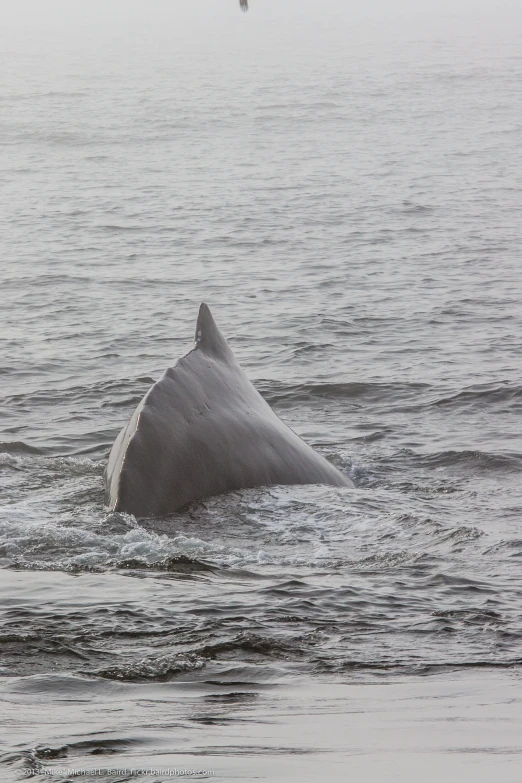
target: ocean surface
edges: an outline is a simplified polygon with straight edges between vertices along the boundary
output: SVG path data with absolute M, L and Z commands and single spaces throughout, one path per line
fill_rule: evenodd
M 0 31 L 0 713 L 0 781 L 48 775 L 55 781 L 164 781 L 180 777 L 227 780 L 463 781 L 512 783 L 522 780 L 522 368 L 522 18 L 514 4 L 391 5 L 252 0 L 247 14 L 235 2 L 64 4 L 53 2 L 6 9 Z M 192 347 L 198 305 L 205 300 L 251 381 L 285 422 L 355 481 L 355 489 L 309 486 L 260 488 L 208 499 L 168 518 L 143 522 L 103 509 L 103 474 L 111 444 L 144 393 L 168 366 Z

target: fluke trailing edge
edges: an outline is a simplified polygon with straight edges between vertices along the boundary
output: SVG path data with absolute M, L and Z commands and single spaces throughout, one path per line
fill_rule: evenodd
M 111 450 L 105 476 L 106 503 L 111 510 L 130 513 L 139 518 L 165 515 L 201 498 L 243 488 L 283 484 L 325 484 L 350 487 L 354 485 L 349 479 L 303 441 L 279 419 L 248 379 L 216 325 L 207 304 L 202 304 L 198 316 L 194 348 L 163 374 L 142 399 L 125 428 L 119 434 Z

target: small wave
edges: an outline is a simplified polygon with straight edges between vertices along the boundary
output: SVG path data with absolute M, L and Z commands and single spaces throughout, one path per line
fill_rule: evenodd
M 295 657 L 297 650 L 295 644 L 290 643 L 248 632 L 244 632 L 232 639 L 208 644 L 198 649 L 198 655 L 202 658 L 213 659 L 223 654 L 235 657 L 239 655 L 243 661 L 243 654 L 249 655 L 269 657 L 285 657 L 290 654 Z
M 63 388 L 49 388 L 10 395 L 4 398 L 4 403 L 10 405 L 36 407 L 48 404 L 57 405 L 61 404 L 65 406 L 79 400 L 83 405 L 89 400 L 96 400 L 97 402 L 111 394 L 120 394 L 125 395 L 125 399 L 129 400 L 129 395 L 135 391 L 135 395 L 139 400 L 146 389 L 144 385 L 153 382 L 149 377 L 141 376 L 135 379 L 129 378 L 116 378 L 97 382 L 87 385 L 73 385 Z
M 414 566 L 418 567 L 421 566 L 427 570 L 432 566 L 433 562 L 431 558 L 423 552 L 399 550 L 379 553 L 367 556 L 351 564 L 351 570 L 355 572 L 377 573 L 381 573 L 387 570 L 395 571 L 399 568 Z
M 389 466 L 398 463 L 413 464 L 415 468 L 424 467 L 430 470 L 455 467 L 465 467 L 470 468 L 474 471 L 503 471 L 507 472 L 520 471 L 522 467 L 522 454 L 510 451 L 500 452 L 487 452 L 479 450 L 464 450 L 460 451 L 452 449 L 433 453 L 421 453 L 409 448 L 403 448 L 391 455 L 387 455 L 385 459 L 385 465 Z
M 132 397 L 126 397 L 122 399 L 106 401 L 101 404 L 101 408 L 117 408 L 121 407 L 126 408 L 131 408 L 137 406 L 141 400 L 142 396 L 137 395 Z
M 171 679 L 178 674 L 199 669 L 205 665 L 205 661 L 195 654 L 174 653 L 154 656 L 148 656 L 137 661 L 120 665 L 113 666 L 98 670 L 95 675 L 105 679 L 131 682 L 154 681 L 163 681 Z
M 484 549 L 484 554 L 489 554 L 499 552 L 505 553 L 509 557 L 522 557 L 522 539 L 510 539 L 508 540 L 503 540 L 485 550 Z
M 80 674 L 51 673 L 7 678 L 0 681 L 0 693 L 5 697 L 13 696 L 18 697 L 26 697 L 30 702 L 39 699 L 43 701 L 49 698 L 49 695 L 58 696 L 64 701 L 81 699 L 82 700 L 95 699 L 112 695 L 119 696 L 122 692 L 122 687 L 117 684 L 109 685 L 91 674 L 86 675 Z
M 17 285 L 25 281 L 24 280 L 31 283 L 31 286 L 40 287 L 44 287 L 48 286 L 52 288 L 61 283 L 70 284 L 88 284 L 93 282 L 93 278 L 89 276 L 74 274 L 54 274 L 49 273 L 45 274 L 38 274 L 30 278 L 18 279 L 16 281 Z M 81 214 L 81 212 L 77 212 L 73 214 Z
M 442 588 L 444 592 L 457 594 L 459 595 L 473 593 L 484 594 L 482 593 L 496 594 L 497 589 L 494 583 L 488 583 L 463 576 L 459 576 L 452 574 L 439 571 L 427 577 L 425 583 L 425 587 L 438 588 Z
M 23 451 L 10 453 L 0 448 L 0 464 L 9 467 L 32 474 L 38 474 L 34 478 L 39 484 L 53 474 L 58 474 L 60 478 L 73 477 L 100 476 L 103 472 L 103 465 L 100 461 L 77 455 L 69 456 L 46 456 L 39 450 Z
M 0 453 L 5 453 L 15 455 L 21 455 L 25 454 L 30 455 L 38 455 L 42 454 L 42 450 L 20 441 L 0 441 Z
M 286 385 L 271 381 L 261 380 L 256 383 L 256 387 L 270 404 L 277 404 L 289 400 L 295 403 L 317 398 L 336 399 L 355 399 L 363 397 L 374 402 L 416 395 L 430 387 L 424 383 L 394 383 L 386 384 L 366 382 L 357 382 L 335 383 Z
M 474 541 L 484 535 L 485 532 L 475 527 L 460 526 L 443 533 L 437 537 L 437 543 L 448 542 L 454 544 L 460 544 Z
M 195 559 L 182 555 L 177 555 L 155 562 L 150 562 L 137 558 L 133 558 L 113 563 L 115 567 L 122 570 L 151 571 L 174 573 L 181 573 L 214 572 L 216 567 Z
M 517 403 L 522 403 L 522 386 L 502 382 L 498 383 L 485 384 L 468 387 L 451 395 L 444 396 L 430 402 L 430 406 L 443 407 L 466 407 L 478 405 L 482 408 L 489 405 L 503 404 L 502 405 Z
M 38 767 L 38 762 L 67 758 L 71 752 L 80 752 L 87 753 L 91 755 L 111 755 L 126 750 L 136 743 L 126 739 L 105 739 L 98 738 L 94 740 L 85 740 L 77 742 L 69 743 L 59 746 L 38 745 L 30 753 L 37 769 Z
M 391 672 L 407 675 L 422 675 L 439 674 L 452 671 L 479 669 L 501 669 L 518 668 L 522 666 L 522 658 L 518 657 L 501 660 L 492 657 L 491 659 L 486 658 L 466 661 L 441 661 L 436 663 L 430 662 L 397 662 L 385 660 L 379 661 L 361 661 L 355 660 L 333 661 L 319 661 L 316 666 L 316 671 L 339 672 L 356 671 L 387 675 Z
M 424 465 L 432 468 L 458 466 L 464 465 L 473 467 L 479 469 L 493 471 L 519 471 L 522 467 L 522 454 L 512 452 L 496 453 L 477 450 L 467 450 L 461 451 L 449 450 L 426 455 L 418 455 L 420 462 Z
M 432 616 L 444 619 L 450 619 L 464 624 L 476 626 L 477 625 L 483 626 L 500 625 L 504 623 L 501 613 L 490 610 L 471 607 L 466 609 L 454 609 L 440 610 L 432 612 Z
M 51 91 L 22 93 L 0 96 L 0 101 L 5 102 L 23 102 L 28 101 L 32 102 L 37 99 L 56 98 L 79 98 L 88 97 L 88 91 L 71 91 L 65 90 L 61 91 L 53 90 Z
M 429 213 L 434 211 L 434 207 L 422 204 L 416 204 L 408 200 L 404 200 L 401 206 L 391 209 L 390 212 L 400 214 L 424 214 Z
M 114 224 L 104 224 L 99 226 L 100 229 L 113 232 L 124 232 L 145 231 L 150 229 L 150 226 L 141 226 L 133 225 L 129 226 Z
M 309 101 L 311 102 L 295 101 L 281 102 L 265 103 L 256 109 L 260 112 L 281 110 L 286 113 L 290 110 L 309 110 L 325 108 L 327 109 L 331 108 L 336 109 L 340 107 L 338 102 L 327 100 L 321 100 L 317 101 Z

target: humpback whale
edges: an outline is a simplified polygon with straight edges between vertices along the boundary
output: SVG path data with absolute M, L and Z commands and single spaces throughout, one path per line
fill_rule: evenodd
M 139 518 L 164 516 L 181 508 L 192 501 L 238 489 L 273 485 L 324 484 L 342 487 L 353 487 L 351 480 L 315 451 L 281 421 L 251 383 L 237 362 L 226 340 L 217 327 L 208 306 L 202 303 L 198 315 L 194 348 L 181 358 L 146 393 L 112 447 L 105 474 L 105 501 L 110 510 L 130 513 Z

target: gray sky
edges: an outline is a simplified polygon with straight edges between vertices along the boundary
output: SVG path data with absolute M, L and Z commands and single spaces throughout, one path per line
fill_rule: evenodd
M 239 23 L 253 25 L 268 21 L 290 26 L 297 25 L 315 25 L 319 19 L 326 24 L 341 24 L 344 32 L 349 32 L 350 28 L 367 27 L 418 28 L 421 32 L 427 24 L 443 29 L 450 24 L 499 29 L 509 30 L 513 33 L 522 34 L 522 3 L 517 0 L 411 0 L 343 0 L 249 0 L 250 13 L 242 14 L 237 0 L 92 0 L 88 3 L 72 2 L 68 0 L 20 0 L 20 2 L 3 2 L 0 11 L 0 22 L 30 27 L 37 24 L 43 27 L 56 26 L 79 27 L 93 23 L 122 24 L 144 23 L 153 27 L 169 22 L 177 25 L 206 27 L 209 21 L 218 29 L 225 20 L 239 19 Z

